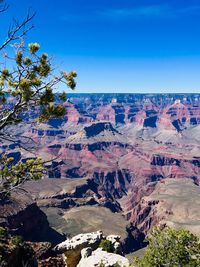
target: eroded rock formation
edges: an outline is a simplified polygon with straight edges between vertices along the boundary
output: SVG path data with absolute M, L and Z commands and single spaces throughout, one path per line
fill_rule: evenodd
M 104 251 L 100 248 L 98 248 L 98 249 L 94 251 L 87 257 L 82 257 L 82 258 L 77 266 L 78 267 L 83 267 L 87 266 L 89 267 L 98 266 L 100 267 L 102 265 L 106 267 L 117 266 L 117 265 L 119 266 L 128 267 L 129 265 L 129 260 L 124 257 L 123 256 L 112 253 L 107 253 L 109 252 Z
M 129 253 L 128 246 L 132 249 L 139 248 L 143 242 L 144 236 L 153 226 L 162 222 L 170 221 L 174 213 L 169 200 L 158 198 L 164 190 L 172 197 L 163 185 L 170 179 L 175 179 L 179 182 L 185 184 L 185 179 L 194 182 L 195 186 L 200 185 L 200 100 L 199 95 L 111 95 L 74 95 L 65 103 L 66 111 L 66 116 L 61 120 L 54 119 L 45 124 L 32 123 L 32 118 L 37 116 L 36 110 L 31 110 L 31 114 L 25 114 L 26 126 L 22 122 L 16 130 L 17 139 L 15 144 L 4 143 L 0 145 L 0 154 L 8 153 L 14 157 L 16 162 L 20 159 L 25 160 L 34 156 L 30 152 L 19 150 L 19 145 L 23 139 L 22 135 L 30 136 L 34 142 L 27 143 L 29 148 L 33 148 L 33 143 L 38 145 L 34 157 L 41 156 L 46 160 L 51 162 L 47 164 L 48 172 L 48 177 L 36 184 L 30 182 L 25 185 L 25 189 L 30 191 L 37 205 L 31 200 L 21 198 L 22 202 L 18 201 L 8 205 L 0 207 L 6 216 L 2 222 L 6 223 L 14 233 L 19 233 L 30 239 L 36 236 L 33 228 L 39 226 L 45 231 L 49 227 L 44 212 L 54 219 L 54 215 L 61 220 L 70 219 L 65 213 L 72 215 L 72 223 L 76 224 L 79 229 L 76 219 L 78 208 L 89 208 L 86 214 L 96 213 L 96 208 L 101 207 L 100 215 L 105 214 L 104 208 L 123 214 L 127 221 L 124 228 L 130 223 L 127 229 L 127 234 L 123 239 L 123 250 Z M 185 185 L 186 192 L 191 187 Z M 28 221 L 33 221 L 31 226 Z M 187 209 L 183 209 L 184 215 Z M 190 203 L 193 208 L 194 203 Z

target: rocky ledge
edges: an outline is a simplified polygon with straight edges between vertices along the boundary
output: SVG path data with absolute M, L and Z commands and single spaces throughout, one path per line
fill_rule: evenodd
M 54 249 L 57 253 L 63 253 L 65 261 L 67 267 L 74 267 L 78 266 L 81 267 L 86 266 L 90 267 L 97 266 L 108 266 L 113 267 L 111 266 L 116 266 L 117 263 L 120 266 L 129 266 L 129 262 L 126 258 L 121 255 L 117 254 L 122 252 L 122 245 L 120 241 L 120 236 L 116 235 L 112 235 L 105 237 L 102 231 L 98 231 L 90 233 L 80 234 L 57 245 Z M 109 253 L 103 250 L 104 248 L 99 247 L 102 241 L 105 241 L 109 243 L 113 249 L 113 253 Z
M 10 199 L 6 201 L 0 205 L 0 226 L 6 227 L 11 235 L 18 235 L 22 236 L 24 240 L 36 242 L 43 241 L 48 241 L 52 243 L 57 243 L 63 241 L 63 236 L 52 229 L 49 225 L 49 223 L 45 214 L 37 205 L 35 201 L 31 198 L 30 194 L 26 193 L 20 190 L 19 191 L 13 192 Z
M 128 259 L 127 259 L 124 257 L 123 256 L 112 253 L 107 253 L 109 252 L 104 251 L 100 248 L 98 248 L 98 249 L 92 252 L 90 249 L 87 249 L 87 253 L 89 251 L 92 253 L 88 256 L 85 252 L 85 250 L 82 250 L 82 257 L 77 267 L 86 267 L 84 266 L 90 267 L 94 267 L 94 266 L 98 267 L 102 266 L 106 267 L 115 266 L 121 266 L 126 267 L 130 266 L 129 263 Z

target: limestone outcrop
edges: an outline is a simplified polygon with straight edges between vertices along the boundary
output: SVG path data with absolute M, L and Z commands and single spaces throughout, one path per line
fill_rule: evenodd
M 55 247 L 55 250 L 60 251 L 65 251 L 69 250 L 78 249 L 80 245 L 81 246 L 91 246 L 96 244 L 100 242 L 103 236 L 103 232 L 101 231 L 97 231 L 97 232 L 82 234 L 80 234 L 59 244 Z
M 129 260 L 124 257 L 120 255 L 112 253 L 107 253 L 109 252 L 104 251 L 100 248 L 96 249 L 98 250 L 93 251 L 91 255 L 88 257 L 84 257 L 82 258 L 77 266 L 78 267 L 86 267 L 84 266 L 91 267 L 98 267 L 103 266 L 108 267 L 117 266 L 128 267 L 129 265 Z
M 98 248 L 99 244 L 103 237 L 103 233 L 102 231 L 98 231 L 96 232 L 88 233 L 84 234 L 80 234 L 59 244 L 55 247 L 55 251 L 64 253 L 65 257 L 65 260 L 67 267 L 76 267 L 81 258 L 81 253 L 82 249 L 89 247 L 91 247 L 93 250 Z
M 120 241 L 121 236 L 117 235 L 108 235 L 106 238 L 101 230 L 96 232 L 81 234 L 77 235 L 72 238 L 65 241 L 57 245 L 54 250 L 59 253 L 63 253 L 64 259 L 65 259 L 65 263 L 67 267 L 74 267 L 78 266 L 80 267 L 85 266 L 89 267 L 98 266 L 110 266 L 116 266 L 117 263 L 120 266 L 129 266 L 128 260 L 124 257 L 120 255 L 122 252 L 122 245 Z M 113 247 L 112 253 L 108 253 L 104 248 L 100 248 L 102 240 L 107 240 L 111 242 Z

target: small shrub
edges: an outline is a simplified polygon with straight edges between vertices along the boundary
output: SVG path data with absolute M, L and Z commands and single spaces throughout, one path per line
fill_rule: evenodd
M 0 228 L 0 240 L 3 239 L 7 238 L 7 232 L 5 228 L 1 227 Z
M 22 237 L 18 236 L 10 236 L 10 235 L 5 228 L 0 227 L 0 267 L 18 267 L 22 266 L 35 267 L 37 266 L 36 258 L 35 257 L 35 253 L 31 246 L 22 239 Z
M 22 246 L 24 243 L 23 238 L 20 236 L 13 236 L 12 238 L 11 236 L 11 241 L 14 246 Z
M 188 231 L 183 229 L 177 230 L 169 228 L 162 229 L 155 227 L 151 233 L 148 238 L 149 244 L 145 252 L 143 260 L 138 258 L 136 260 L 137 266 L 142 267 L 160 267 L 164 266 L 177 267 L 181 266 L 182 267 L 196 267 L 200 266 L 200 245 L 199 238 Z
M 105 251 L 112 253 L 114 252 L 114 248 L 112 242 L 108 240 L 102 240 L 100 243 L 99 247 L 103 249 Z

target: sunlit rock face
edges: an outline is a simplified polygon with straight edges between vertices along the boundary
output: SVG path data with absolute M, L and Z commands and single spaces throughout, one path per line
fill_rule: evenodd
M 65 102 L 64 104 L 66 111 L 66 113 L 65 118 L 68 124 L 78 124 L 87 123 L 91 121 L 92 121 L 92 117 L 88 116 L 87 113 L 79 111 L 79 107 L 75 105 L 69 101 Z
M 110 235 L 106 237 L 101 230 L 96 232 L 82 233 L 71 238 L 69 238 L 65 241 L 57 245 L 54 249 L 55 251 L 62 252 L 64 255 L 66 264 L 68 267 L 85 266 L 99 266 L 102 264 L 107 267 L 112 266 L 119 264 L 123 266 L 129 266 L 129 261 L 124 257 L 120 255 L 121 251 L 121 247 L 120 236 L 116 235 Z M 102 240 L 108 240 L 111 244 L 113 248 L 113 253 L 109 253 L 101 249 L 103 248 L 98 248 Z
M 199 204 L 200 186 L 195 185 L 194 181 L 190 179 L 183 178 L 181 179 L 165 179 L 157 183 L 146 186 L 146 193 L 144 194 L 139 190 L 140 197 L 135 204 L 134 209 L 129 209 L 128 205 L 126 205 L 126 214 L 131 217 L 137 227 L 144 232 L 147 233 L 154 225 L 167 226 L 178 228 L 182 226 L 200 237 L 199 225 Z
M 174 104 L 168 106 L 164 109 L 160 119 L 160 122 L 168 128 L 169 127 L 173 127 L 179 132 L 183 131 L 184 129 L 193 125 L 198 125 L 200 122 L 200 107 L 196 100 L 194 100 L 194 103 L 187 103 L 186 99 L 181 102 L 181 101 L 182 100 L 178 99 L 174 102 Z
M 117 265 L 126 267 L 130 266 L 129 260 L 124 257 L 123 256 L 112 253 L 107 253 L 109 252 L 104 251 L 100 248 L 98 248 L 98 249 L 91 253 L 91 255 L 87 257 L 81 259 L 77 267 L 91 266 L 100 266 L 102 263 L 104 267 L 115 266 Z

